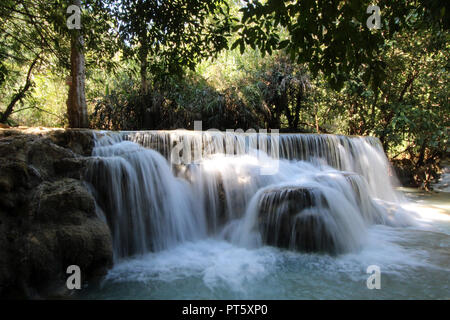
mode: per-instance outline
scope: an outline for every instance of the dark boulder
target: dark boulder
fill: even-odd
[[[90,156],[92,154],[92,150],[94,146],[94,138],[92,130],[82,129],[66,129],[64,130],[56,130],[49,133],[48,136],[56,145],[69,149],[74,152],[80,155],[86,156]]]
[[[93,144],[92,133],[81,130],[62,130],[40,131],[33,135],[20,130],[2,130],[0,134],[0,297],[24,297],[33,298],[59,295],[66,293],[65,284],[67,277],[66,270],[69,265],[79,265],[83,281],[90,281],[104,274],[112,264],[113,255],[111,233],[106,223],[97,216],[94,198],[81,180],[89,159],[82,155],[90,155]]]
[[[28,161],[29,165],[35,168],[39,173],[43,179],[49,180],[55,176],[55,170],[54,166],[55,162],[65,158],[74,158],[75,154],[70,150],[56,145],[49,139],[37,139],[30,143],[28,154]]]
[[[312,188],[296,187],[284,187],[265,191],[261,196],[259,202],[259,213],[258,222],[263,242],[269,245],[301,251],[310,252],[324,252],[333,254],[337,253],[338,249],[336,241],[328,223],[329,207],[327,201],[319,191]]]
[[[23,273],[31,287],[50,295],[53,289],[64,287],[66,276],[65,271],[69,265],[78,265],[85,280],[96,278],[105,274],[107,270],[112,264],[112,240],[108,226],[96,216],[94,199],[83,186],[80,181],[72,179],[65,179],[50,184],[46,183],[40,186],[33,200],[33,214],[32,223],[24,238],[24,252],[25,262],[22,267]]]
[[[86,217],[90,218],[95,217],[95,202],[93,197],[87,190],[80,181],[68,178],[64,178],[55,182],[45,182],[38,186],[31,203],[32,205],[35,220],[42,223],[46,223],[50,222],[64,224],[80,224],[80,221]]]

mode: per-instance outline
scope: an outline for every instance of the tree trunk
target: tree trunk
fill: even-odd
[[[141,35],[140,40],[139,56],[140,64],[140,78],[141,76],[140,92],[141,96],[140,105],[142,117],[141,123],[139,129],[150,129],[153,127],[152,122],[152,116],[151,112],[152,102],[151,104],[152,99],[149,99],[150,85],[148,77],[148,57],[149,53],[148,42],[145,36]],[[156,112],[156,110],[153,111]]]
[[[351,135],[356,135],[357,133],[356,126],[354,118],[356,114],[355,104],[352,100],[348,109],[348,126],[349,126],[348,130],[348,134]]]
[[[71,40],[71,55],[70,59],[71,65],[71,81],[69,89],[69,94],[67,104],[69,127],[74,128],[85,128],[89,127],[89,123],[85,95],[85,61],[83,49],[84,42],[80,30],[73,29]],[[73,0],[71,4],[81,7],[81,0]]]
[[[140,68],[141,86],[140,90],[143,95],[147,94],[149,87],[147,75],[148,64],[147,60],[148,56],[148,49],[147,44],[146,44],[144,39],[141,39],[140,44],[139,54],[140,62]]]
[[[314,114],[315,120],[315,125],[316,133],[320,134],[320,128],[318,114],[318,109],[319,109],[317,104],[315,104],[315,116]]]
[[[30,66],[27,75],[25,84],[13,97],[11,101],[8,105],[5,111],[1,115],[0,119],[0,123],[6,123],[9,117],[13,112],[14,107],[17,102],[24,98],[26,93],[32,85],[31,80],[32,71],[33,69],[40,57],[38,55],[33,61]]]
[[[299,119],[301,106],[303,98],[303,90],[301,87],[300,89],[296,96],[296,101],[294,109],[294,117],[293,124],[295,129],[297,129],[299,125]]]
[[[426,148],[428,140],[429,139],[425,139],[422,144],[419,151],[419,156],[416,164],[416,168],[418,168],[424,165],[425,156]]]

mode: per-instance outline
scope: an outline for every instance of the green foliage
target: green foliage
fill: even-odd
[[[181,74],[186,66],[192,70],[201,59],[212,56],[227,47],[227,37],[230,33],[233,18],[229,15],[227,3],[222,0],[207,1],[195,0],[156,1],[128,0],[119,1],[111,0],[110,8],[117,19],[118,29],[125,58],[135,58],[140,61],[143,66],[148,63],[148,68],[154,76],[162,77],[169,75]]]
[[[64,113],[66,99],[56,99],[40,100],[35,97],[44,94],[36,90],[41,89],[46,90],[48,86],[37,87],[37,82],[33,80],[35,74],[48,75],[48,81],[56,80],[55,84],[65,93],[64,80],[70,66],[69,60],[70,52],[70,32],[66,25],[66,10],[70,2],[63,0],[46,1],[42,0],[5,0],[0,3],[0,56],[2,60],[0,64],[0,114],[5,116],[7,122],[14,123],[29,124],[62,125],[67,121],[59,119]],[[110,57],[116,52],[117,45],[111,36],[108,12],[103,1],[87,0],[83,2],[82,21],[85,44],[86,58],[88,70],[93,67],[109,69],[113,67]],[[17,112],[17,102],[21,110],[27,110],[22,116],[12,115]],[[47,118],[52,115],[54,123]],[[18,101],[14,103],[16,97],[21,97]],[[41,111],[46,114],[39,117]],[[14,119],[9,119],[10,114]]]
[[[448,35],[429,30],[411,30],[411,31],[396,35],[392,40],[386,42],[377,58],[385,64],[385,73],[389,76],[384,79],[375,90],[370,86],[366,85],[361,74],[352,74],[349,80],[345,81],[343,89],[338,92],[332,92],[328,90],[321,91],[318,98],[324,108],[337,110],[346,119],[340,126],[340,131],[347,134],[374,135],[380,138],[385,149],[392,158],[399,158],[408,159],[413,167],[420,167],[429,163],[433,163],[445,156],[447,152],[450,120],[449,89],[449,56]],[[326,126],[326,118],[320,121]]]
[[[382,9],[382,30],[371,30],[366,27],[366,21],[369,16],[365,9],[373,3],[368,0],[338,1],[305,1],[301,0],[291,1],[270,0],[264,1],[245,0],[245,5],[241,10],[243,14],[238,30],[240,36],[234,43],[232,47],[240,46],[242,52],[245,45],[258,48],[264,53],[270,54],[277,49],[285,49],[290,54],[291,58],[299,63],[307,63],[314,77],[322,70],[333,89],[340,89],[348,75],[352,72],[363,72],[362,76],[366,84],[372,79],[372,85],[376,87],[384,75],[383,71],[384,67],[383,63],[376,58],[380,50],[387,40],[391,39],[394,35],[410,28],[412,24],[430,25],[444,28],[448,25],[439,22],[445,18],[445,5],[437,1],[415,1],[393,0],[378,1],[377,5]],[[280,26],[288,31],[287,40],[280,37]],[[428,14],[431,7],[433,14]]]
[[[390,157],[407,161],[416,168],[435,163],[448,152],[449,104],[449,41],[448,26],[450,10],[447,3],[437,0],[383,0],[376,3],[381,9],[381,30],[370,30],[366,27],[368,0],[340,1],[219,0],[209,1],[85,0],[83,4],[82,20],[87,70],[86,95],[93,127],[105,129],[161,129],[192,128],[194,120],[202,120],[204,128],[230,129],[277,128],[286,131],[378,136]],[[67,0],[3,0],[0,4],[0,107],[1,112],[25,86],[28,72],[33,61],[37,62],[31,73],[29,89],[19,100],[10,118],[10,124],[66,126],[66,76],[69,68],[70,32],[66,26]]]
[[[222,130],[229,128],[241,128],[258,127],[259,120],[257,115],[251,107],[250,109],[239,96],[239,92],[234,88],[229,88],[220,91],[209,85],[203,78],[191,74],[187,78],[172,77],[166,80],[165,85],[151,91],[144,95],[141,93],[138,83],[124,77],[124,81],[115,84],[103,98],[99,100],[95,106],[92,116],[92,121],[95,126],[102,129],[125,130],[148,129],[165,129],[192,128],[195,120],[203,120],[203,129],[214,128]]]

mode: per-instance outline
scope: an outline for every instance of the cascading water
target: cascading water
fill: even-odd
[[[111,228],[116,258],[153,251],[164,250],[182,242],[214,236],[224,238],[240,246],[255,247],[266,244],[300,250],[339,253],[357,250],[364,243],[364,231],[367,225],[376,223],[405,226],[408,222],[397,214],[391,214],[379,200],[395,201],[397,197],[393,189],[388,175],[389,165],[378,141],[374,138],[351,137],[328,135],[280,135],[275,138],[268,134],[247,134],[214,132],[164,131],[101,133],[93,151],[94,159],[86,174],[86,180],[92,185],[100,209]]]
[[[293,134],[274,136],[265,134],[177,131],[118,132],[98,132],[92,160],[85,177],[97,201],[98,212],[109,224],[113,238],[116,263],[99,287],[94,287],[84,295],[93,298],[218,299],[379,298],[436,298],[449,297],[450,219],[431,210],[418,211],[393,188],[394,183],[389,164],[378,140],[374,138],[305,134]],[[382,290],[368,290],[366,269],[370,265],[380,266],[382,273]],[[437,230],[431,223],[435,218],[443,219]],[[402,208],[416,210],[414,215]]]
[[[157,150],[172,162],[173,154],[182,149],[184,155],[188,155],[195,161],[200,158],[218,154],[237,155],[249,154],[257,148],[278,158],[291,160],[318,161],[342,171],[354,172],[364,177],[368,183],[372,195],[387,200],[398,201],[398,194],[392,190],[393,176],[389,176],[390,167],[379,140],[373,137],[352,137],[323,134],[283,134],[276,137],[270,134],[217,132],[196,132],[181,130],[175,131],[150,131],[128,132],[122,133],[123,138],[137,143],[147,148]]]
[[[158,152],[141,147],[135,143],[127,141],[121,141],[120,136],[105,136],[98,140],[93,152],[94,159],[88,169],[86,175],[86,179],[94,188],[97,201],[105,218],[108,222],[112,232],[114,251],[117,258],[135,254],[141,254],[151,250],[156,251],[165,249],[178,243],[198,238],[206,235],[204,219],[194,198],[192,191],[187,182],[173,176],[171,170],[166,161]]]

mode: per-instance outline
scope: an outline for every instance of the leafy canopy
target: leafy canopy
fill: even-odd
[[[311,71],[315,77],[320,70],[326,75],[333,88],[340,88],[350,72],[362,69],[364,73],[363,77],[366,83],[372,82],[376,88],[384,77],[385,64],[377,58],[381,47],[389,39],[406,28],[410,28],[410,20],[414,18],[414,23],[422,26],[429,25],[435,28],[448,28],[449,13],[448,4],[435,0],[410,1],[400,0],[381,0],[376,3],[381,9],[381,30],[370,30],[365,24],[370,15],[365,12],[372,1],[368,0],[354,0],[350,1],[338,0],[319,1],[307,0],[294,0],[290,1],[272,0],[263,1],[255,0],[244,0],[241,23],[236,29],[241,36],[234,42],[232,48],[240,46],[242,52],[245,46],[257,47],[264,53],[271,54],[274,50],[283,49],[288,51],[292,59],[300,63],[308,63]],[[287,37],[280,36],[280,30],[287,30]]]
[[[205,1],[197,0],[150,1],[136,0],[111,0],[110,9],[117,19],[119,36],[122,42],[122,48],[126,57],[137,57],[144,60],[148,56],[153,57],[149,67],[153,73],[168,74],[180,73],[185,66],[192,70],[201,59],[212,56],[227,47],[227,38],[230,34],[232,24],[234,20],[228,13],[229,8],[226,1],[220,0]]]

